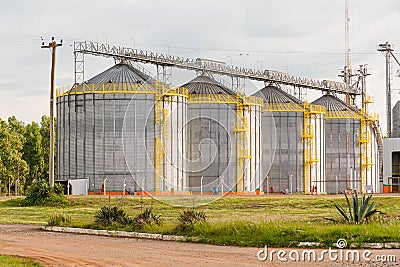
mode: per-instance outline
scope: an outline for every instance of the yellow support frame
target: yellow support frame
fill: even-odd
[[[315,129],[312,124],[312,120],[316,121],[318,115],[326,114],[326,108],[322,106],[313,105],[304,103],[304,110],[303,108],[304,116],[304,124],[303,135],[302,139],[304,146],[303,145],[304,153],[304,189],[306,194],[310,193],[311,179],[311,171],[315,163],[319,162],[318,156],[315,152]]]
[[[374,164],[372,159],[373,155],[371,155],[372,148],[371,137],[371,129],[374,123],[380,118],[375,114],[369,114],[368,109],[368,104],[373,103],[373,99],[366,94],[364,97],[365,110],[361,109],[359,114],[360,124],[360,139],[359,139],[361,167],[361,180],[362,186],[361,190],[364,192],[366,188],[367,182],[367,174],[370,169]]]
[[[245,161],[252,157],[249,154],[249,146],[248,142],[249,131],[247,118],[245,116],[245,112],[249,112],[249,105],[247,101],[238,97],[237,100],[237,121],[234,128],[235,134],[235,138],[238,134],[240,138],[236,144],[236,148],[237,152],[236,155],[237,159],[236,184],[236,192],[238,193],[243,192],[243,188],[244,172]]]
[[[69,95],[96,94],[154,94],[160,96],[160,91],[164,92],[162,94],[166,96],[175,96],[188,97],[188,91],[186,88],[178,87],[168,87],[168,90],[165,90],[165,85],[160,83],[158,80],[155,84],[137,84],[119,83],[97,84],[89,84],[79,85],[72,87],[68,86],[66,91],[63,87],[56,89],[56,96],[57,98]]]
[[[155,192],[160,194],[160,187],[164,172],[169,166],[164,160],[164,159],[169,138],[169,131],[168,118],[169,114],[168,110],[164,106],[172,101],[171,98],[174,97],[188,97],[188,90],[185,88],[168,87],[164,84],[157,81],[155,87],[157,90],[155,108],[155,120],[156,128],[158,125],[158,130],[159,136],[155,140],[155,163],[156,161],[155,168],[156,183]]]

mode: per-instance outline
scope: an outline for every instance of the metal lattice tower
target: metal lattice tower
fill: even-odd
[[[75,61],[74,68],[74,82],[75,84],[79,84],[84,82],[84,54],[82,53],[77,52],[74,50],[74,63]],[[75,49],[75,41],[74,43],[74,47]]]

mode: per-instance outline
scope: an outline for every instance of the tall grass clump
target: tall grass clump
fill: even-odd
[[[69,224],[71,221],[71,216],[67,214],[63,213],[60,213],[54,212],[50,217],[47,225],[50,226],[63,226]]]
[[[189,230],[193,230],[196,224],[206,222],[207,218],[205,213],[200,211],[201,212],[196,212],[193,210],[185,210],[180,214],[178,218],[178,222],[179,222],[176,228],[177,232],[185,232]]]
[[[161,215],[157,215],[153,212],[151,208],[146,208],[146,209],[135,217],[134,220],[133,220],[137,227],[142,228],[146,225],[157,224],[155,225],[160,225],[161,223]]]

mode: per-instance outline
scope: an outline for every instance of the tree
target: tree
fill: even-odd
[[[44,161],[44,169],[45,175],[48,178],[49,162],[49,158],[50,130],[50,120],[49,116],[43,115],[41,118],[40,127],[40,131],[42,138],[42,143],[41,141],[42,146],[42,150]],[[46,177],[41,178],[46,179]]]
[[[44,115],[41,117],[40,130],[42,138],[42,150],[44,162],[44,173],[42,178],[44,179],[48,179],[49,163],[50,145],[49,147],[50,141],[50,120],[49,116]],[[55,161],[54,159],[55,165],[56,165],[56,151],[54,151],[54,155]],[[56,142],[56,133],[55,132],[54,139],[55,144]],[[56,120],[55,118],[54,124],[55,130],[56,128]],[[55,166],[54,168],[56,171],[56,166]]]
[[[33,122],[25,126],[23,122],[18,120],[15,116],[10,116],[6,122],[0,118],[0,188],[4,188],[9,194],[18,179],[20,190],[25,189],[30,185],[34,179],[48,179],[49,149],[50,121],[48,116],[42,116],[40,124]]]
[[[44,163],[45,159],[43,154],[42,143],[43,142],[41,133],[41,129],[38,123],[33,122],[26,126],[25,139],[25,143],[23,149],[23,158],[27,163],[29,167],[29,174],[26,180],[25,188],[32,184],[33,179],[45,178],[46,172],[44,168]]]
[[[23,123],[15,119],[15,117],[10,117],[9,120],[10,123],[8,124],[4,121],[0,119],[0,160],[1,164],[0,169],[0,173],[1,177],[8,189],[9,196],[11,192],[11,186],[15,184],[18,179],[19,183],[23,185],[25,180],[26,175],[28,174],[29,168],[26,162],[22,158],[23,153],[22,152],[24,137],[23,135],[24,131]]]
[[[24,122],[18,120],[15,116],[12,116],[8,118],[8,125],[10,132],[16,133],[21,140],[23,143],[24,141],[24,136],[26,131],[25,127]]]

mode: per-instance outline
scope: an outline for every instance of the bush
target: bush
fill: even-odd
[[[107,206],[103,206],[100,210],[96,212],[95,217],[95,222],[100,224],[104,226],[108,226],[115,222],[119,223],[124,225],[129,222],[129,218],[127,217],[125,212],[122,209],[115,206],[113,207]]]
[[[194,229],[195,224],[199,223],[204,222],[207,220],[206,216],[204,212],[196,212],[193,210],[187,210],[182,213],[181,213],[178,218],[179,223],[176,229],[180,232],[185,232],[185,231]]]
[[[51,191],[50,188],[49,184],[44,179],[40,179],[33,183],[32,183],[31,187],[28,189],[28,193],[26,197],[27,199],[31,200],[31,202],[35,203],[49,196]]]
[[[58,183],[57,182],[54,186],[54,192],[58,195],[63,195],[64,193],[64,188],[62,184]]]
[[[96,212],[95,217],[95,222],[103,226],[109,226],[114,223],[118,224],[122,226],[130,226],[136,229],[142,229],[144,226],[154,224],[161,225],[160,215],[155,215],[152,211],[152,209],[146,209],[135,217],[134,218],[127,216],[124,210],[115,206],[113,207],[107,206],[103,206],[100,210]]]
[[[146,224],[150,224],[149,225],[154,223],[158,225],[162,224],[161,223],[161,218],[160,220],[161,215],[155,215],[151,209],[146,208],[145,210],[134,218],[134,222],[139,228],[143,228]]]
[[[24,201],[22,205],[31,206],[61,206],[65,205],[69,203],[67,199],[61,194],[54,192],[59,189],[60,186],[54,187],[58,189],[52,189],[49,185],[47,181],[43,179],[40,179],[35,182],[29,187],[28,192]]]
[[[67,224],[71,222],[71,217],[68,215],[64,213],[60,213],[54,212],[50,217],[49,221],[48,222],[48,226],[59,226]]]

